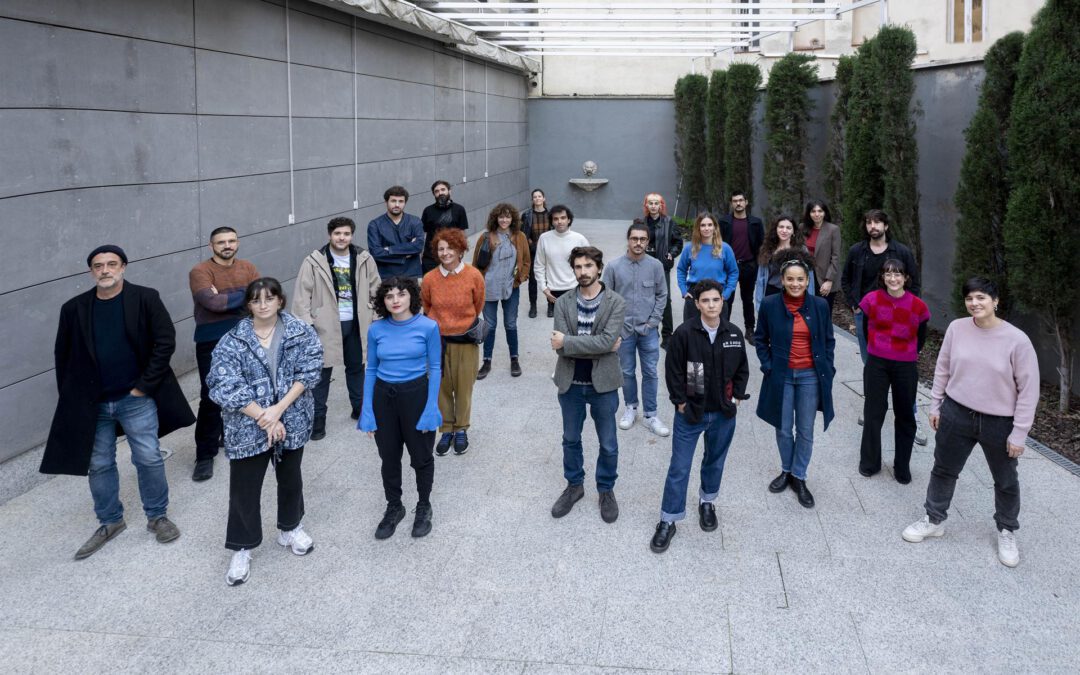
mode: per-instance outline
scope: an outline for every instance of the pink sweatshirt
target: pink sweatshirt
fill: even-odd
[[[1036,353],[1028,336],[1010,323],[1003,321],[996,327],[988,329],[978,327],[972,317],[955,319],[948,327],[937,360],[931,398],[930,415],[938,415],[945,395],[965,407],[989,415],[1013,417],[1013,428],[1007,442],[1023,447],[1032,425],[1039,397],[1040,377]]]

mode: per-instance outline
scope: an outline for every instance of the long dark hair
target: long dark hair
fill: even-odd
[[[389,318],[390,313],[385,304],[385,298],[390,291],[395,289],[407,292],[410,297],[409,310],[414,315],[420,314],[421,304],[420,291],[419,286],[415,278],[406,276],[394,276],[382,281],[375,293],[373,300],[374,310],[379,319]]]
[[[492,239],[492,246],[496,243],[495,238],[495,234],[498,229],[498,218],[504,215],[509,215],[511,218],[510,232],[512,237],[521,231],[521,221],[520,212],[512,205],[508,203],[498,203],[490,212],[487,220],[486,227],[488,234]]]
[[[804,210],[801,224],[804,236],[808,236],[809,232],[814,229],[814,224],[810,214],[813,209],[819,207],[824,211],[824,218],[823,223],[833,222],[830,210],[828,206],[824,201],[818,200],[811,200],[807,202]]]
[[[781,214],[772,220],[767,230],[759,252],[759,264],[763,265],[768,264],[778,247],[780,242],[777,232],[777,227],[779,223],[786,220],[791,223],[793,231],[790,241],[789,247],[793,249],[802,249],[804,246],[804,237],[794,218],[785,214]]]
[[[287,301],[286,295],[280,283],[277,279],[270,277],[262,277],[251,282],[247,287],[245,291],[243,311],[247,316],[251,316],[250,304],[258,299],[264,290],[268,296],[278,298],[280,301],[279,314],[283,311]]]

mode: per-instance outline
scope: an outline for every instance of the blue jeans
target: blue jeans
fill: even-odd
[[[808,369],[790,370],[785,376],[781,415],[781,426],[776,429],[776,438],[782,465],[782,471],[791,473],[796,479],[805,480],[808,466],[812,455],[814,426],[819,396],[819,389],[817,373],[812,367]]]
[[[585,477],[583,450],[581,436],[586,416],[586,405],[590,409],[600,446],[596,469],[596,483],[598,491],[611,491],[617,478],[618,447],[615,415],[618,407],[618,391],[599,393],[590,385],[572,384],[566,393],[558,395],[563,420],[563,454],[564,476],[570,485],[582,485]]]
[[[517,322],[520,293],[518,288],[514,288],[509,298],[505,300],[485,302],[483,310],[484,319],[488,326],[488,331],[483,344],[483,360],[491,360],[494,348],[496,330],[498,325],[498,307],[501,302],[505,323],[505,331],[510,357],[518,358],[518,341]]]
[[[705,448],[700,470],[699,502],[713,502],[718,495],[726,458],[735,430],[735,417],[729,418],[718,412],[706,412],[701,422],[697,424],[690,424],[682,413],[676,411],[673,431],[672,454],[662,499],[661,520],[675,523],[685,518],[686,495],[691,467],[698,440],[704,431],[705,437]]]
[[[628,337],[624,337],[618,352],[624,381],[623,388],[624,403],[628,407],[637,407],[639,402],[636,372],[637,355],[640,354],[642,377],[642,397],[644,401],[644,412],[646,416],[654,416],[657,411],[657,396],[658,384],[657,367],[659,356],[659,334],[656,328],[651,328],[644,336],[634,332]]]
[[[117,401],[99,403],[94,443],[89,468],[89,483],[96,515],[101,525],[116,523],[123,519],[123,506],[119,497],[119,477],[116,462],[116,423],[120,424],[127,438],[133,464],[136,468],[141,499],[146,517],[152,519],[165,515],[168,504],[168,487],[163,459],[159,451],[157,407],[150,396],[136,397],[130,394]]]

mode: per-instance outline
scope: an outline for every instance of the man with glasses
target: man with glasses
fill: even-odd
[[[667,277],[663,263],[646,253],[650,240],[650,229],[642,220],[638,219],[629,227],[627,234],[627,254],[617,258],[605,267],[602,277],[606,287],[621,295],[627,304],[621,334],[622,342],[618,352],[623,378],[624,412],[618,423],[619,429],[628,430],[635,424],[639,401],[636,371],[637,359],[641,360],[642,380],[641,388],[644,405],[643,424],[656,435],[666,437],[670,432],[657,415],[658,363],[660,348],[659,326],[668,300]]]

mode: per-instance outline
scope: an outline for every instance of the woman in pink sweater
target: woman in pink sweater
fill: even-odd
[[[954,320],[947,330],[936,365],[929,417],[931,426],[936,432],[935,460],[927,490],[924,518],[907,527],[902,536],[906,541],[917,543],[928,537],[941,537],[956,481],[976,442],[981,446],[995,484],[995,520],[998,533],[998,558],[1005,566],[1016,567],[1019,557],[1014,531],[1019,527],[1020,494],[1017,467],[1038,403],[1040,382],[1037,358],[1030,340],[1022,331],[996,316],[998,293],[994,284],[986,278],[976,277],[965,282],[963,289],[966,307],[972,318]]]

